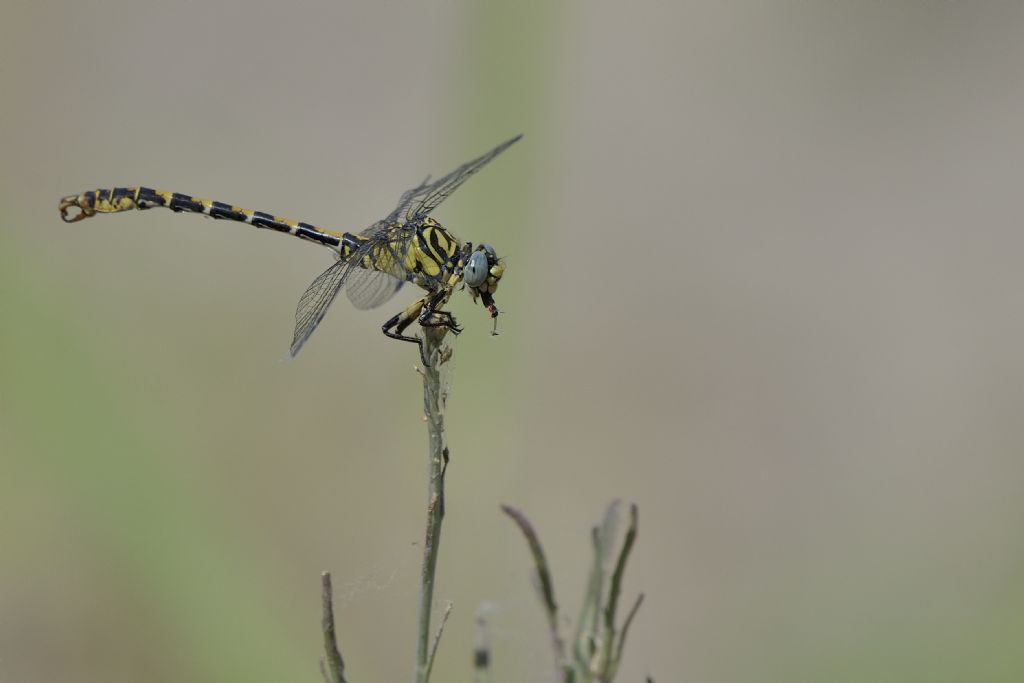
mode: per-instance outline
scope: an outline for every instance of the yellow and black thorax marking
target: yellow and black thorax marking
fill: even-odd
[[[446,229],[430,217],[425,217],[413,225],[395,226],[382,226],[361,234],[343,233],[339,247],[340,258],[345,261],[357,256],[361,258],[360,267],[384,272],[432,291],[448,280],[448,276],[456,269],[461,246],[460,241]]]

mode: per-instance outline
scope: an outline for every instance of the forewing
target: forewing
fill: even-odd
[[[389,217],[386,222],[408,221],[426,216],[456,190],[465,181],[510,146],[519,140],[522,136],[518,135],[479,157],[461,166],[445,176],[433,182],[429,182],[429,178],[419,185],[403,194],[398,206]]]
[[[406,219],[406,212],[408,208],[429,185],[431,177],[429,174],[419,185],[406,191],[401,197],[397,206],[388,217],[388,220],[399,223],[404,223]],[[379,225],[387,221],[378,221]],[[371,230],[376,226],[372,226],[367,230]]]
[[[351,263],[338,260],[313,281],[301,297],[296,310],[296,323],[290,353],[292,357],[296,355],[320,323],[348,276],[352,272]]]

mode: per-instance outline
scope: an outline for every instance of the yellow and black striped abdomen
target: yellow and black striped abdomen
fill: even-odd
[[[226,203],[194,197],[185,194],[161,191],[143,187],[124,187],[120,188],[94,190],[63,198],[59,206],[62,218],[66,222],[75,222],[99,213],[113,213],[162,207],[178,212],[195,213],[217,219],[237,221],[257,227],[284,233],[331,247],[339,247],[343,233],[320,228],[307,223],[299,222],[262,212],[237,207]]]

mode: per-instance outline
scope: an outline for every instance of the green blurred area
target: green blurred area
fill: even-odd
[[[424,442],[415,349],[382,339],[378,327],[393,311],[356,312],[339,301],[297,361],[283,362],[297,296],[330,261],[325,251],[274,235],[157,210],[60,224],[57,198],[95,187],[142,184],[214,198],[330,227],[357,230],[386,214],[406,187],[446,171],[519,131],[526,135],[436,212],[460,238],[493,243],[509,265],[499,293],[501,336],[490,338],[487,314],[464,299],[452,303],[461,323],[448,417],[452,461],[437,603],[455,602],[435,672],[439,681],[468,679],[477,605],[488,604],[496,680],[547,680],[550,659],[543,616],[529,581],[529,554],[497,503],[523,508],[545,541],[565,612],[574,615],[588,563],[588,529],[611,497],[638,502],[642,522],[625,593],[648,595],[633,629],[620,679],[736,681],[1019,681],[1024,675],[1024,543],[1022,537],[1024,335],[1019,208],[1024,11],[1012,4],[455,3],[267,6],[223,0],[163,6],[110,2],[12,5],[0,30],[4,108],[0,121],[0,501],[0,681],[317,680],[320,571],[334,573],[341,643],[353,682],[410,676],[425,491]]]

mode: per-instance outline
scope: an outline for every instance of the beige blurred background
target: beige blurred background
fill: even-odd
[[[318,681],[320,570],[335,572],[342,643],[353,682],[410,679],[425,488],[424,442],[415,349],[383,339],[378,326],[412,295],[368,314],[339,302],[296,362],[284,362],[297,296],[331,259],[325,250],[266,232],[159,211],[109,216],[70,226],[58,221],[57,198],[96,187],[141,184],[227,201],[330,227],[360,229],[390,211],[402,191],[522,131],[524,139],[466,185],[435,214],[465,240],[492,242],[507,259],[501,336],[491,339],[487,315],[462,297],[454,308],[467,330],[459,339],[448,425],[452,455],[438,599],[455,603],[435,674],[438,681],[468,681],[476,607],[489,604],[496,681],[549,681],[548,644],[523,542],[497,504],[517,504],[533,519],[551,556],[560,600],[574,617],[586,570],[589,526],[613,497],[639,503],[642,529],[625,590],[649,597],[634,626],[620,680],[695,681],[1018,681],[1024,679],[1024,419],[1021,186],[1024,151],[1024,8],[1016,3],[934,2],[617,3],[7,2],[0,25],[0,501],[0,682]]]

